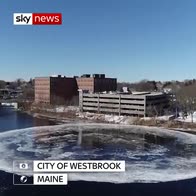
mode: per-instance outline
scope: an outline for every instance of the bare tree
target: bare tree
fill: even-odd
[[[6,85],[6,82],[2,80],[0,80],[0,89],[5,89]]]
[[[190,112],[191,118],[191,122],[193,122],[193,114],[195,110],[196,112],[196,93],[195,88],[196,90],[196,86],[194,83],[193,85],[185,86],[178,91],[176,95],[176,98],[179,105],[183,113],[184,114],[188,112],[189,114]]]
[[[124,82],[120,83],[117,84],[117,89],[120,91],[122,91],[122,87],[129,87],[127,88],[132,89],[138,91],[156,91],[158,90],[157,83],[156,81],[150,81],[146,79],[144,79],[136,83],[128,83]]]

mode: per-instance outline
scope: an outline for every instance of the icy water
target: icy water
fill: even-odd
[[[64,125],[59,125],[24,129],[11,131],[0,133],[0,169],[8,172],[12,172],[12,164],[13,160],[38,160],[42,159],[49,160],[120,160],[126,160],[126,173],[107,173],[109,174],[99,173],[90,174],[83,173],[69,174],[69,180],[75,181],[80,180],[101,182],[122,183],[145,182],[145,183],[156,182],[161,182],[179,180],[196,177],[196,136],[190,134],[154,128],[148,128],[133,126],[125,126],[105,124],[68,124]]]
[[[156,128],[146,128],[146,127],[105,124],[68,123],[64,125],[46,126],[5,131],[0,133],[0,164],[1,176],[0,180],[1,188],[0,194],[5,195],[23,194],[36,195],[50,194],[67,195],[83,194],[96,195],[107,194],[118,195],[123,193],[130,195],[180,195],[196,195],[196,135]],[[29,186],[15,187],[11,184],[12,160],[34,160],[38,159],[53,160],[126,160],[126,173],[73,173],[69,174],[69,185],[64,187],[50,187],[46,186],[33,187]]]

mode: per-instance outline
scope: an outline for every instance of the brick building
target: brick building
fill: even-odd
[[[80,77],[76,78],[78,87],[78,89],[82,89],[83,91],[87,91],[92,93],[96,92],[111,91],[116,91],[117,87],[117,79],[115,78],[107,78],[106,79],[105,74],[93,74],[92,76],[89,74],[85,74]]]
[[[78,95],[78,90],[77,83],[75,78],[65,77],[63,75],[63,77],[59,75],[60,76],[50,77],[36,77],[35,80],[35,102],[38,103],[60,104],[64,104],[69,101],[73,99],[74,96]]]

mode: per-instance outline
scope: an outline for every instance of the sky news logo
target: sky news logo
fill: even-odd
[[[62,23],[62,14],[60,13],[14,13],[13,16],[13,24],[16,25],[61,25]]]

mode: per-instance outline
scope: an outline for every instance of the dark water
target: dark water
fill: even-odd
[[[0,183],[6,187],[5,190],[0,193],[0,196],[12,196],[16,195],[27,196],[42,196],[47,195],[56,196],[77,195],[101,196],[105,195],[110,196],[122,196],[126,195],[135,196],[191,196],[196,196],[196,180],[190,180],[175,182],[164,183],[150,184],[135,183],[125,184],[99,183],[95,182],[82,182],[84,181],[71,182],[66,186],[11,186],[12,179],[12,175],[8,174],[4,172],[0,172],[1,177],[0,179]],[[4,178],[6,179],[6,184],[3,179]],[[10,187],[8,184],[9,181]]]
[[[172,182],[152,183],[132,183],[120,184],[101,182],[89,182],[81,181],[69,182],[67,186],[13,186],[13,175],[0,170],[0,196],[23,195],[30,195],[28,196],[39,195],[100,195],[98,196],[107,195],[131,195],[135,196],[150,195],[168,196],[172,195],[185,196],[196,196],[196,179],[184,180],[176,181]],[[25,128],[35,126],[54,125],[54,122],[43,119],[34,118],[30,116],[23,113],[19,113],[9,108],[0,108],[0,131],[4,131],[14,129]],[[104,135],[100,132],[92,134],[87,131],[87,132],[83,138],[81,148],[75,150],[76,155],[84,153],[86,150],[98,148],[102,147],[110,153],[116,146],[115,140],[112,140],[113,136],[118,138],[122,136],[122,133],[114,136],[114,133],[108,134],[101,138],[96,136]],[[156,137],[156,139],[150,135],[146,134],[144,136],[146,141],[150,141],[150,148],[148,142],[143,144],[144,149],[149,149],[153,148],[154,144],[160,144],[169,146],[171,149],[175,149],[176,147],[171,140],[166,140],[161,137]],[[123,141],[123,142],[118,149],[119,151],[119,155],[123,155],[121,149],[130,148],[129,150],[135,152],[139,149],[136,149],[144,143],[137,143],[137,145],[133,145],[127,144]],[[180,156],[183,156],[184,149],[181,149],[181,151],[172,151],[176,155],[180,152]],[[73,134],[70,130],[70,134],[76,139],[73,142],[77,141],[77,133]],[[60,136],[55,133],[51,133],[52,137],[56,136],[55,140],[59,138],[60,140]],[[135,140],[139,142],[138,135],[134,136],[132,134],[131,139],[135,136]],[[108,146],[106,141],[110,141],[113,145]],[[124,138],[120,139],[128,139],[129,135],[124,135]],[[47,143],[41,144],[45,146],[50,145]],[[69,132],[66,132],[66,135],[69,135]],[[169,157],[174,155],[168,154]],[[151,156],[147,155],[147,159]],[[67,150],[64,146],[63,149]],[[65,134],[63,132],[63,137]],[[182,148],[180,146],[178,149]],[[77,154],[77,150],[79,153]],[[90,156],[94,156],[93,154]],[[144,157],[142,154],[142,158]]]
[[[4,131],[16,129],[26,128],[36,126],[54,125],[56,124],[56,123],[50,120],[45,119],[35,118],[31,116],[26,114],[27,113],[17,112],[13,109],[15,108],[9,107],[4,107],[0,106],[0,130],[1,132]]]

